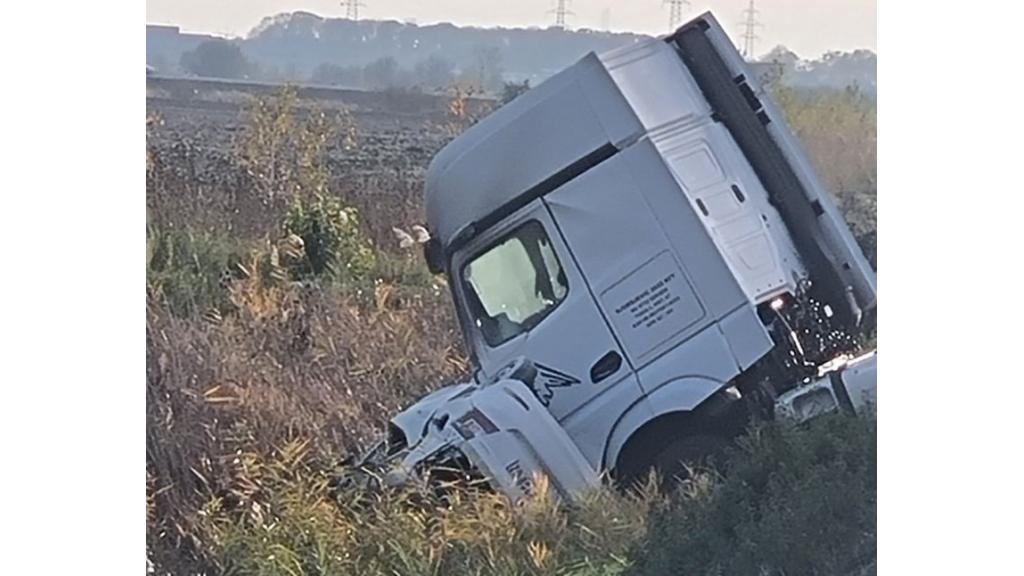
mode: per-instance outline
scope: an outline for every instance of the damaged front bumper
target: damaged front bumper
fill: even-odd
[[[599,476],[586,460],[564,430],[537,399],[526,385],[517,380],[506,379],[486,384],[466,386],[438,403],[434,400],[428,415],[416,404],[394,420],[403,424],[403,429],[395,424],[389,440],[381,444],[365,463],[373,461],[382,469],[385,485],[398,486],[425,480],[440,486],[458,482],[486,482],[516,503],[540,493],[538,478],[543,477],[556,498],[565,499],[599,485]],[[423,414],[421,418],[401,418],[412,413]]]

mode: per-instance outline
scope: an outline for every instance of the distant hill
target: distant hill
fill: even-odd
[[[500,89],[502,81],[529,81],[534,85],[591,51],[601,52],[650,38],[646,35],[586,30],[457,27],[447,23],[424,26],[388,21],[325,18],[306,12],[292,12],[266,18],[244,38],[228,40],[197,34],[185,34],[170,26],[147,26],[147,63],[163,74],[186,74],[181,58],[204,42],[228,42],[238,47],[251,64],[236,77],[276,81],[308,82],[360,88],[416,87],[427,90],[442,88],[457,80],[477,83],[493,92]],[[873,93],[875,84],[875,54],[869,51],[827,54],[820,60],[806,61],[780,46],[761,59],[760,68],[781,75],[782,82],[801,87],[841,88],[853,82]]]
[[[517,79],[530,78],[536,80],[554,73],[592,50],[603,51],[645,39],[643,35],[582,30],[570,31],[558,29],[517,29],[458,27],[447,23],[425,26],[388,21],[354,21],[343,19],[326,19],[303,11],[268,18],[255,28],[244,42],[244,50],[260,61],[281,68],[310,73],[318,64],[327,63],[342,66],[364,66],[382,57],[392,57],[400,67],[411,68],[433,56],[452,62],[458,70],[464,70],[476,66],[482,52],[497,50],[504,73]]]

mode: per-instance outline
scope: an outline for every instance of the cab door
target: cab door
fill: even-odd
[[[661,218],[670,218],[690,234],[685,244],[694,257],[702,252],[698,236],[704,231],[679,222],[691,211],[680,193],[677,204],[659,218],[648,201],[647,194],[662,187],[660,182],[637,182],[633,161],[643,147],[638,144],[606,161],[548,195],[545,201],[597,298],[629,360],[638,371],[641,386],[652,390],[658,382],[645,383],[646,366],[676,345],[700,331],[713,319],[694,289],[693,276],[663,228]],[[640,176],[648,177],[650,171],[641,171]]]
[[[607,392],[615,390],[616,402],[629,402],[639,396],[639,386],[624,353],[620,348],[542,200],[536,199],[485,232],[455,254],[452,263],[452,278],[459,304],[464,309],[469,339],[483,373],[493,375],[515,357],[525,356],[539,368],[533,391],[542,404],[560,421],[582,411]],[[597,451],[581,446],[585,454]]]

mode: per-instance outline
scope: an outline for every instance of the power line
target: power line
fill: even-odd
[[[365,7],[365,3],[360,0],[342,0],[341,5],[346,7],[346,18],[350,20],[357,21],[359,18],[359,7]]]
[[[664,0],[664,3],[670,5],[669,28],[670,32],[674,32],[682,22],[683,6],[690,7],[690,2],[687,0]]]
[[[567,9],[568,0],[557,0],[556,8],[548,12],[555,14],[555,27],[561,29],[566,29],[566,15],[575,15],[572,11]]]
[[[754,52],[755,42],[759,39],[756,33],[756,28],[763,26],[757,19],[758,10],[754,7],[754,0],[749,0],[748,8],[744,11],[745,20],[743,38],[744,44],[742,54],[748,60],[754,58]]]

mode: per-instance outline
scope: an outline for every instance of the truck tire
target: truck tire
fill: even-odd
[[[680,437],[670,440],[657,451],[644,458],[618,475],[617,482],[620,488],[629,489],[646,481],[652,469],[658,473],[661,488],[669,489],[688,478],[691,470],[706,469],[720,464],[725,450],[729,443],[727,439],[721,436],[702,434],[694,434]]]
[[[667,478],[674,478],[685,479],[689,474],[688,468],[712,467],[719,464],[728,441],[724,438],[712,435],[695,435],[679,438],[669,443],[661,453],[657,455],[653,463],[660,473]]]

